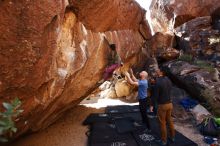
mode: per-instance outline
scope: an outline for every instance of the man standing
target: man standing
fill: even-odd
[[[161,132],[161,137],[160,144],[162,145],[166,145],[167,143],[167,131],[166,124],[170,125],[169,126],[170,132],[170,139],[173,143],[174,142],[175,132],[173,121],[171,115],[173,109],[173,105],[171,101],[171,94],[172,84],[168,77],[164,76],[163,72],[162,72],[159,70],[157,70],[157,73],[158,77],[156,80],[155,91],[154,96],[158,104],[158,116]]]
[[[149,131],[150,129],[149,119],[148,119],[146,111],[147,107],[147,96],[148,80],[147,82],[148,73],[146,71],[142,71],[139,75],[140,75],[140,80],[137,80],[133,73],[132,69],[130,69],[131,77],[130,76],[130,75],[127,71],[125,74],[126,78],[127,76],[127,81],[132,85],[138,86],[138,97],[137,97],[139,101],[139,106],[142,118],[143,123],[145,123],[148,129]]]
[[[153,113],[153,116],[157,116],[157,102],[154,97],[155,90],[154,92],[155,88],[156,80],[156,74],[154,74],[156,73],[152,74],[151,78],[149,80],[149,89],[151,90],[149,90],[151,94],[150,93],[150,98],[152,106],[153,106],[153,111],[152,109]]]

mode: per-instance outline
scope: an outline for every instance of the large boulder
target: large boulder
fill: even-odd
[[[176,28],[175,29],[175,33],[177,37],[177,43],[179,47],[179,48],[190,54],[191,54],[195,57],[203,57],[203,59],[208,59],[212,61],[219,62],[220,60],[220,51],[219,47],[220,43],[220,34],[219,30],[213,29],[212,24],[212,20],[211,16],[207,16],[203,17],[198,17],[187,22]]]
[[[164,51],[168,48],[175,46],[175,35],[173,35],[165,33],[158,32],[154,34],[150,39],[146,41],[146,48],[148,48],[147,53],[148,51],[151,55],[155,56],[158,56],[160,53]]]
[[[218,0],[152,0],[151,6],[150,8],[151,12],[152,24],[154,32],[162,32],[173,31],[174,28],[179,26],[184,23],[194,18],[204,16],[208,16],[215,15],[215,19],[219,17],[219,13],[220,4]],[[218,21],[215,22],[218,24]]]
[[[159,58],[166,61],[176,59],[179,55],[179,51],[173,47],[176,46],[176,38],[174,34],[171,34],[173,35],[167,33],[157,32],[149,39],[145,42],[145,46],[143,54],[144,53],[149,54],[151,56]]]
[[[166,71],[170,77],[175,83],[188,91],[192,96],[192,97],[197,99],[205,105],[214,115],[219,116],[220,116],[220,105],[219,107],[220,101],[220,89],[220,83],[218,82],[213,81],[213,77],[216,72],[211,72],[207,70],[208,69],[201,67],[196,66],[198,65],[192,65],[191,63],[183,61],[172,61],[164,64],[163,67]]]
[[[96,87],[96,83],[102,78],[103,72],[107,64],[107,57],[110,52],[109,44],[116,43],[116,49],[123,62],[130,64],[138,63],[138,52],[140,52],[144,39],[139,30],[141,25],[144,25],[143,21],[144,11],[132,0],[125,1],[95,0],[88,1],[84,0],[78,1],[79,0],[62,1],[64,0],[46,1],[41,0],[35,1],[20,0],[22,1],[0,1],[0,30],[1,34],[0,39],[0,104],[4,101],[10,100],[18,96],[21,100],[24,111],[17,122],[18,131],[17,136],[29,130],[36,131],[46,127],[60,117],[64,111],[77,104],[92,90]],[[145,37],[150,37],[149,29],[145,24]]]
[[[126,80],[122,79],[121,79],[117,81],[115,85],[115,89],[117,97],[124,97],[128,96],[132,93],[132,89],[134,89],[134,87],[129,84]]]

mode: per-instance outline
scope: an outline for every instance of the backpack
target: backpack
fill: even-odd
[[[216,125],[220,127],[220,118],[215,118],[215,123],[218,124]]]
[[[199,129],[202,135],[217,137],[220,133],[220,127],[218,127],[218,126],[215,122],[214,118],[210,117],[206,118],[199,124]]]

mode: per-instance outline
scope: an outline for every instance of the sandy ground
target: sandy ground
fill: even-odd
[[[109,105],[123,105],[127,104],[132,105],[138,103],[132,103],[124,102],[123,100],[115,99],[106,99],[99,96],[95,96],[93,95],[81,102],[81,104],[70,110],[59,120],[55,123],[46,129],[37,133],[34,133],[23,137],[13,142],[15,143],[10,144],[10,146],[87,146],[87,137],[85,134],[87,130],[88,132],[88,128],[87,126],[83,126],[82,123],[90,113],[97,113],[104,112],[104,108]],[[203,136],[200,135],[191,121],[187,121],[187,123],[183,123],[178,120],[175,120],[175,126],[176,130],[177,130],[187,137],[191,139],[195,142],[200,146],[206,146],[203,141]]]
[[[101,109],[89,108],[82,106],[78,106],[68,111],[62,118],[52,125],[46,129],[37,133],[34,133],[30,135],[23,137],[22,137],[10,145],[13,146],[86,146],[87,144],[87,137],[85,133],[88,129],[88,127],[82,125],[82,121],[91,113],[103,112],[105,110]]]

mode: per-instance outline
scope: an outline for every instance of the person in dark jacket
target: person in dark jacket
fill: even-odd
[[[155,92],[154,89],[155,91],[156,77],[156,73],[154,74],[152,74],[151,78],[149,80],[149,86],[150,96],[151,104],[153,108],[152,111],[154,116],[157,116],[157,102],[154,97]]]
[[[171,114],[173,109],[173,105],[171,101],[171,94],[172,84],[168,77],[164,76],[164,73],[159,70],[157,70],[157,74],[158,76],[156,80],[154,98],[156,99],[158,106],[158,113],[157,113],[159,121],[161,132],[161,137],[160,144],[162,145],[166,145],[167,143],[167,130],[166,126],[167,124],[169,125],[170,133],[170,140],[174,142],[175,134],[174,124],[172,119]]]

